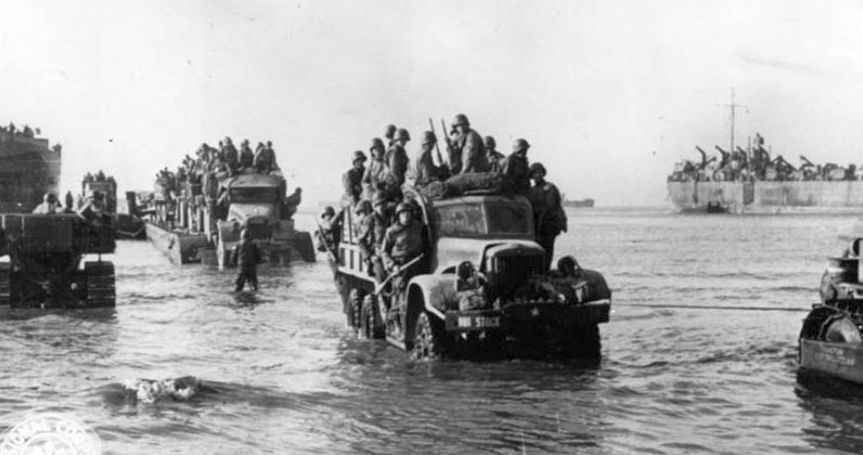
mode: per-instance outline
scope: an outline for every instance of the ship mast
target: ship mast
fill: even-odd
[[[735,149],[735,130],[735,123],[736,107],[746,107],[735,103],[735,90],[732,86],[731,93],[731,103],[727,105],[730,109],[730,147],[729,152],[733,153]]]

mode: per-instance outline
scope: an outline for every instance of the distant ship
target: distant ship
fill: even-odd
[[[595,200],[588,198],[587,199],[575,200],[565,200],[563,204],[565,207],[580,208],[590,208],[594,207]]]
[[[695,147],[701,156],[700,162],[687,160],[677,163],[674,170],[667,178],[668,199],[681,211],[714,213],[775,212],[785,208],[809,207],[830,208],[863,208],[863,175],[855,163],[843,167],[834,163],[815,164],[803,156],[798,157],[802,164],[795,166],[778,153],[771,155],[773,151],[764,147],[764,140],[759,134],[744,148],[734,145],[734,100],[732,91],[731,116],[731,135],[729,148],[715,147],[718,154],[711,156],[699,147]]]
[[[60,183],[61,161],[62,153],[59,145],[50,146],[48,139],[36,137],[35,133],[28,128],[18,131],[8,127],[0,127],[0,213],[30,212],[41,203],[45,193],[50,192],[57,194]]]

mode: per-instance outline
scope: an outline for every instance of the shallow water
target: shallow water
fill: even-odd
[[[107,453],[577,453],[860,453],[863,449],[863,388],[817,377],[797,377],[796,337],[807,307],[817,300],[817,288],[826,256],[838,252],[837,237],[852,228],[854,215],[686,216],[659,209],[570,211],[570,232],[558,239],[557,252],[573,252],[583,266],[603,271],[614,291],[612,322],[602,326],[604,360],[597,366],[536,360],[481,362],[447,360],[415,363],[383,342],[366,342],[346,330],[340,303],[323,257],[315,265],[296,264],[289,269],[261,268],[261,293],[236,296],[231,291],[232,274],[196,266],[174,267],[147,243],[121,242],[117,252],[118,306],[112,311],[55,313],[0,311],[0,430],[37,411],[69,413],[96,429]],[[214,388],[188,402],[133,403],[118,396],[119,383],[131,378],[161,378],[195,375]],[[726,306],[792,309],[788,311],[722,310]],[[698,309],[661,308],[670,304],[699,305]]]

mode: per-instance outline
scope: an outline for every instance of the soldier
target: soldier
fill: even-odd
[[[251,150],[249,141],[248,139],[244,139],[241,144],[241,148],[239,162],[240,160],[240,167],[244,169],[252,169],[254,162],[254,152]]]
[[[230,175],[233,175],[239,167],[239,158],[237,150],[233,144],[230,137],[226,137],[223,145],[220,151],[221,159]]]
[[[344,197],[345,201],[345,205],[354,205],[359,201],[362,194],[362,180],[366,170],[364,164],[367,159],[366,155],[361,151],[355,151],[353,155],[352,168],[345,172],[342,179],[345,192]]]
[[[106,207],[103,193],[94,190],[77,212],[80,217],[98,225],[103,222],[106,215]]]
[[[319,230],[315,233],[318,241],[318,250],[322,252],[329,252],[335,261],[338,249],[338,245],[342,232],[343,210],[336,214],[332,206],[326,206],[320,217],[318,224]]]
[[[385,151],[383,141],[378,138],[373,138],[371,142],[369,150],[371,154],[371,161],[364,174],[362,180],[362,184],[366,199],[371,200],[375,192],[381,183],[385,179],[387,171],[387,166],[385,160]]]
[[[486,136],[484,139],[484,147],[486,152],[486,156],[489,163],[490,171],[493,172],[500,173],[502,169],[502,162],[506,156],[496,150],[496,142],[493,136]]]
[[[384,136],[387,141],[387,148],[393,147],[395,140],[394,138],[397,131],[396,125],[391,124],[386,127]]]
[[[433,132],[429,131],[425,131],[422,138],[420,155],[412,161],[406,177],[407,184],[419,189],[427,185],[431,182],[440,179],[440,171],[439,167],[435,166],[431,152],[437,141]]]
[[[567,219],[562,207],[562,202],[560,194],[556,186],[549,182],[545,181],[546,168],[539,162],[531,164],[529,171],[530,178],[534,180],[534,186],[530,188],[528,197],[532,205],[534,218],[534,225],[537,242],[545,249],[545,270],[549,269],[554,252],[554,246],[555,238],[562,232],[567,232]]]
[[[387,228],[390,223],[390,217],[388,213],[387,202],[385,195],[377,193],[372,204],[373,210],[360,220],[360,227],[358,230],[358,241],[363,255],[367,258],[368,270],[376,278],[379,283],[383,281],[386,275],[382,260],[381,261],[380,251]]]
[[[509,179],[513,186],[515,192],[521,194],[527,194],[530,187],[530,177],[528,172],[529,168],[527,154],[530,145],[525,139],[519,138],[514,141],[512,153],[502,161],[501,166],[503,175]]]
[[[235,282],[236,286],[234,291],[238,292],[243,290],[247,281],[253,290],[258,290],[257,270],[257,266],[262,260],[261,254],[257,246],[251,239],[251,232],[244,228],[241,234],[241,240],[234,248],[232,252],[231,259],[232,264],[240,268],[238,275]]]
[[[274,170],[277,170],[276,159],[274,151],[272,148],[272,142],[267,140],[266,146],[261,147],[254,157],[254,166],[259,172],[268,174]]]
[[[62,207],[59,203],[55,194],[49,192],[45,194],[43,198],[43,202],[36,207],[33,211],[34,214],[46,215],[49,214],[62,213]]]
[[[395,305],[396,310],[393,315],[397,327],[399,319],[398,315],[404,310],[403,290],[410,279],[419,272],[421,262],[416,262],[408,267],[408,263],[424,253],[423,229],[421,223],[414,219],[413,206],[407,202],[401,202],[396,209],[397,222],[387,229],[381,247],[381,255],[388,272],[393,277],[391,291],[396,300],[389,305]]]
[[[392,184],[397,188],[401,186],[404,182],[408,164],[408,159],[405,147],[408,141],[410,141],[410,135],[406,129],[398,129],[395,135],[395,138],[392,145],[386,154],[385,159],[388,169],[388,184]]]
[[[470,128],[469,119],[463,114],[457,114],[452,123],[453,130],[457,133],[452,145],[451,155],[459,159],[449,161],[452,167],[455,162],[457,170],[451,167],[452,176],[458,173],[467,173],[488,172],[490,168],[484,149],[482,137],[477,132]]]

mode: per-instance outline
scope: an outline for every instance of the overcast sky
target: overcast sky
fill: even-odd
[[[759,131],[773,149],[795,159],[801,153],[816,161],[863,162],[863,1],[425,1],[80,1],[0,0],[0,123],[39,126],[45,136],[64,145],[63,187],[75,188],[85,172],[101,168],[117,177],[122,189],[151,189],[154,172],[165,165],[174,167],[203,141],[213,145],[224,136],[256,142],[272,140],[290,187],[301,185],[308,204],[337,197],[353,150],[362,149],[390,123],[408,128],[415,140],[407,145],[413,153],[430,117],[449,119],[463,111],[481,135],[495,135],[501,151],[509,152],[513,138],[524,137],[533,145],[528,157],[549,167],[549,177],[570,198],[594,197],[599,205],[666,205],[665,178],[677,160],[697,157],[694,146],[728,145],[730,92],[736,88],[738,144]]]

